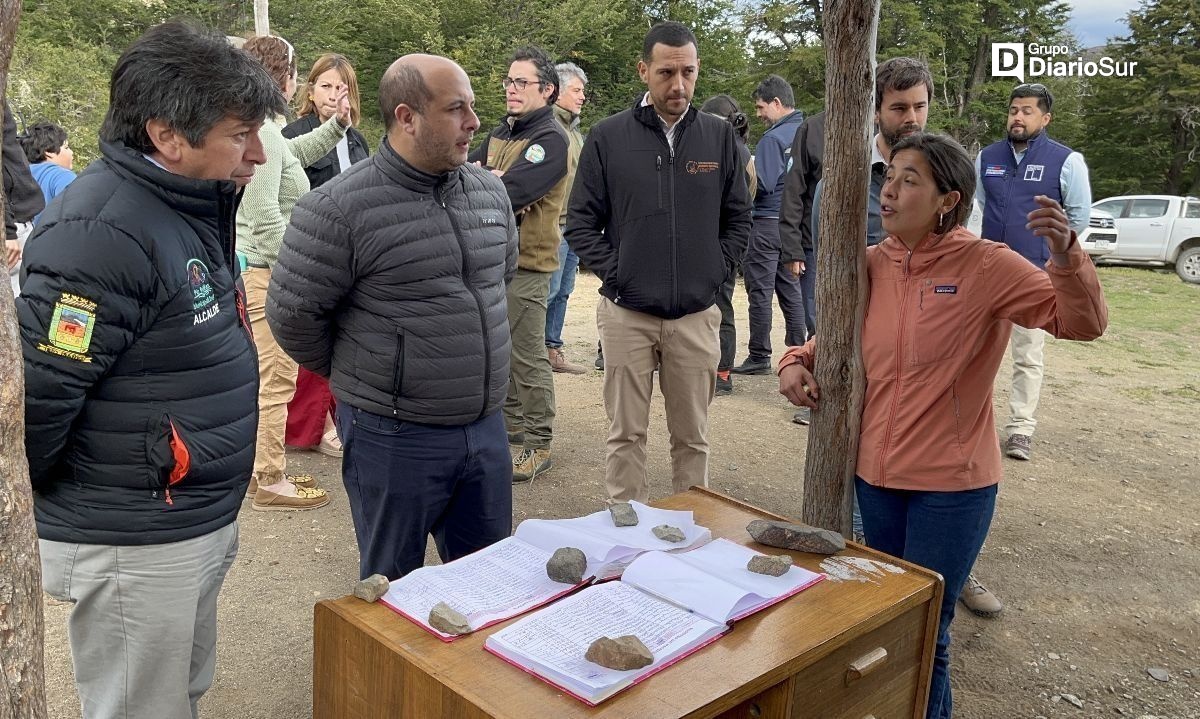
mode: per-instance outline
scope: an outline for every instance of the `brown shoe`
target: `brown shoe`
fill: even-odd
[[[567,359],[561,349],[555,348],[547,347],[547,353],[553,371],[558,373],[579,374],[585,374],[589,371],[584,367],[580,365],[572,363]]]
[[[963,603],[971,612],[979,616],[988,618],[998,616],[1003,610],[1003,605],[1001,601],[971,574],[968,578],[958,600]]]
[[[325,490],[316,488],[307,488],[297,486],[297,496],[284,496],[259,487],[252,503],[252,509],[259,511],[296,511],[314,509],[327,505],[330,500]]]
[[[524,448],[513,460],[513,474],[512,479],[513,483],[530,481],[551,469],[553,465],[550,448],[540,448],[534,449]]]
[[[249,498],[253,498],[257,492],[258,484],[256,477],[252,476],[248,485],[245,497]]]

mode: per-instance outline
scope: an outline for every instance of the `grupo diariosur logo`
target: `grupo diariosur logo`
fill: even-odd
[[[996,77],[1012,77],[1024,82],[1030,77],[1127,77],[1132,75],[1138,61],[1121,60],[1108,56],[1087,58],[1072,52],[1067,45],[1045,45],[1037,43],[991,43],[991,76]]]

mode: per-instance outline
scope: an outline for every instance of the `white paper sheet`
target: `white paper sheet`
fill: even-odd
[[[687,607],[715,621],[725,622],[753,608],[785,595],[817,579],[819,575],[794,565],[781,577],[772,577],[751,572],[746,567],[751,558],[759,553],[723,538],[719,538],[701,547],[686,553],[671,555],[653,552],[638,557],[625,571],[622,581]]]
[[[382,601],[427,626],[426,620],[432,607],[439,602],[444,602],[468,618],[472,628],[476,629],[496,619],[520,613],[568,589],[570,585],[551,581],[546,573],[546,564],[552,553],[515,538],[509,538],[449,564],[421,568],[392,583]]]
[[[621,582],[612,582],[589,587],[516,622],[489,637],[487,645],[588,699],[604,696],[606,689],[629,683],[635,678],[651,673],[690,648],[723,631],[726,627],[646,594]],[[584,657],[590,644],[601,636],[617,637],[635,634],[655,656],[654,663],[640,670],[614,671],[589,662]]]

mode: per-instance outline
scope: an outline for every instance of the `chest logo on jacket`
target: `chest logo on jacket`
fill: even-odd
[[[985,176],[990,177],[1001,177],[1005,175],[1005,167],[1002,165],[988,165],[985,169]]]
[[[62,293],[55,305],[48,332],[49,345],[38,343],[37,348],[41,351],[83,362],[91,362],[92,358],[86,354],[89,348],[95,325],[97,304],[85,298],[68,293]]]
[[[187,275],[193,298],[193,307],[194,313],[193,326],[201,324],[219,313],[219,305],[216,301],[216,294],[210,280],[210,274],[207,267],[199,259],[190,259],[187,264]]]
[[[685,171],[689,174],[693,174],[708,173],[717,171],[720,165],[716,162],[694,161],[688,161],[685,165]]]
[[[1041,182],[1043,178],[1045,166],[1043,165],[1030,165],[1025,168],[1024,181]]]

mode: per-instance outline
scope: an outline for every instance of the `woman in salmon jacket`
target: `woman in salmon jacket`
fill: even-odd
[[[866,251],[870,297],[862,333],[862,351],[867,382],[854,484],[868,545],[940,573],[945,581],[927,718],[950,718],[952,706],[949,679],[949,630],[956,600],[987,535],[1002,469],[992,405],[993,384],[1014,324],[1042,329],[1062,339],[1089,340],[1101,336],[1107,324],[1107,311],[1098,278],[1058,203],[1041,195],[1028,217],[1030,230],[1047,241],[1052,257],[1043,270],[1000,243],[982,240],[962,226],[970,212],[976,181],[973,163],[961,146],[946,136],[918,133],[896,143],[881,194],[881,216],[887,239]],[[817,409],[821,390],[811,372],[819,338],[788,351],[779,362],[780,392],[796,405]]]

